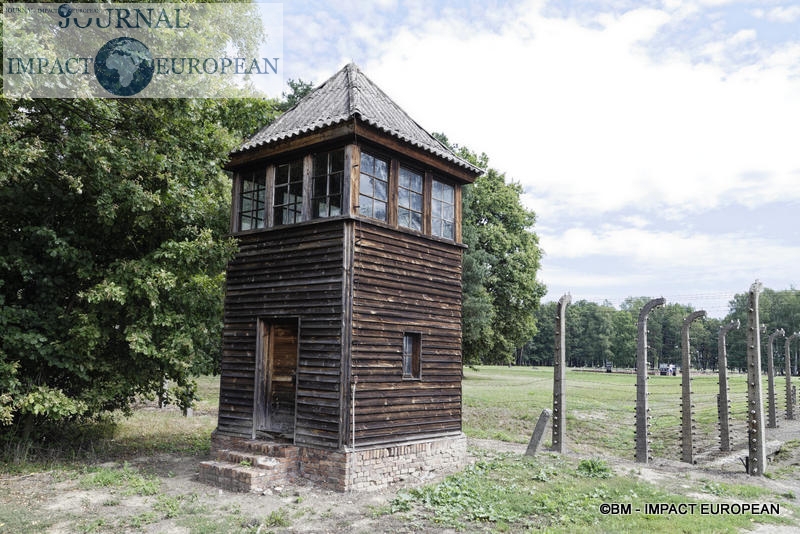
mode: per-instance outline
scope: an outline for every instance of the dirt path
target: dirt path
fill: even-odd
[[[118,484],[87,484],[87,471],[57,470],[25,475],[0,477],[0,510],[6,510],[6,517],[0,516],[0,532],[41,532],[60,533],[83,532],[151,532],[155,533],[232,532],[369,533],[451,532],[428,523],[419,524],[388,513],[389,504],[403,486],[395,486],[387,490],[345,494],[322,490],[302,480],[269,489],[262,494],[239,494],[226,492],[198,482],[198,464],[203,458],[161,454],[155,456],[135,458],[129,462],[128,471],[142,474],[155,484],[155,492],[138,491],[134,479]],[[668,460],[656,460],[647,466],[613,458],[605,458],[618,474],[636,473],[641,479],[656,484],[665,489],[685,493],[688,485],[703,487],[718,482],[761,486],[778,494],[800,495],[800,478],[797,474],[800,463],[800,443],[785,443],[800,437],[800,422],[791,422],[768,432],[769,446],[773,460],[770,477],[749,477],[738,459],[746,451],[736,451],[723,457],[718,455],[696,466]],[[472,451],[479,449],[497,452],[524,453],[526,445],[473,439],[468,442]],[[587,449],[574,454],[582,457],[601,456]],[[98,467],[118,471],[121,465],[113,463]],[[16,522],[9,512],[25,516]],[[699,498],[714,497],[700,494]]]

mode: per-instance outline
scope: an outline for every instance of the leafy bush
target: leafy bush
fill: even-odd
[[[609,478],[612,474],[612,470],[604,460],[593,458],[595,459],[587,459],[581,460],[577,468],[578,473],[584,476],[592,478]]]

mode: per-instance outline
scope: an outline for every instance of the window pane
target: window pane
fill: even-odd
[[[313,176],[320,176],[327,175],[327,154],[318,154],[313,156],[313,167],[312,172]]]
[[[420,378],[421,360],[420,334],[404,334],[403,339],[402,366],[403,378]]]
[[[386,221],[387,217],[387,203],[375,200],[374,205],[374,218],[384,221]]]
[[[388,165],[386,161],[380,160],[376,160],[375,175],[379,178],[384,181],[388,179]]]
[[[412,194],[408,190],[401,187],[398,192],[398,205],[401,207],[408,208],[411,204],[410,195]]]
[[[388,162],[366,152],[361,152],[361,159],[359,194],[359,215],[387,221],[386,205],[388,200]]]
[[[422,227],[423,198],[421,193],[423,188],[423,176],[416,172],[407,168],[400,167],[400,176],[398,192],[398,208],[404,208],[404,216],[398,220],[398,225],[415,230],[421,231]]]
[[[403,227],[411,227],[411,214],[408,210],[403,208],[398,208],[398,224]]]
[[[411,197],[411,207],[414,211],[421,212],[423,211],[423,199],[422,195],[413,194]]]
[[[276,171],[275,184],[283,184],[288,183],[289,179],[289,165],[279,165]]]
[[[261,171],[253,171],[243,176],[241,180],[241,191],[237,200],[239,211],[238,229],[242,231],[250,230],[264,227],[265,211],[266,189],[265,178]]]
[[[451,240],[454,236],[454,225],[452,222],[446,221],[444,223],[443,221],[442,237],[450,238]]]
[[[344,152],[343,148],[330,153],[330,173],[340,172],[344,172]]]
[[[416,192],[422,192],[422,176],[416,172],[400,167],[400,186],[405,188],[410,189]]]
[[[442,197],[444,201],[451,204],[454,203],[454,188],[451,186],[442,184]]]
[[[311,201],[312,211],[312,217],[316,218],[333,216],[341,214],[342,181],[344,164],[344,150],[340,149],[330,152],[314,155],[313,159],[312,180],[312,197]],[[297,192],[298,210],[302,205],[302,165],[298,165],[297,170],[297,179],[291,179],[299,184],[298,188],[292,188],[293,193]]]
[[[415,191],[415,192],[422,193],[423,187],[423,180],[422,175],[416,174],[414,174],[414,177],[411,184],[411,189]]]
[[[321,199],[314,199],[312,202],[312,212],[314,217],[327,217],[327,205],[324,198]]]
[[[443,210],[442,218],[448,221],[453,221],[454,219],[454,207],[452,204],[448,205],[447,204],[443,206]]]
[[[435,200],[431,202],[432,212],[432,217],[438,219],[442,218],[442,206],[441,201],[437,201]]]
[[[323,197],[327,195],[327,176],[322,176],[314,178],[313,183],[313,197]]]
[[[388,200],[388,183],[384,181],[377,180],[374,183],[375,187],[375,191],[374,198],[385,201]]]
[[[359,186],[359,191],[362,195],[373,196],[374,188],[374,179],[362,173],[360,177]]]
[[[401,167],[399,174],[399,187],[409,189],[410,187],[410,171],[407,170]]]
[[[372,202],[373,202],[372,198],[361,195],[359,198],[359,214],[363,216],[372,217]]]
[[[302,160],[298,160],[291,163],[290,170],[291,181],[297,181],[302,182],[303,164]]]
[[[422,231],[422,217],[421,213],[414,212],[410,215],[412,217],[410,226],[413,230]]]
[[[403,360],[402,364],[403,368],[403,375],[407,377],[412,376],[412,354],[403,354]]]
[[[375,161],[374,157],[367,153],[362,152],[361,157],[361,172],[371,174],[369,175],[374,175],[374,169]]]
[[[283,186],[279,186],[275,188],[275,206],[279,206],[288,203],[288,186],[284,185]]]
[[[432,195],[434,199],[441,200],[442,198],[442,183],[434,180],[432,186]]]
[[[331,196],[329,202],[330,200],[329,216],[336,216],[341,215],[341,196]]]
[[[290,186],[290,192],[292,196],[302,198],[303,190],[303,186],[302,182],[292,182]]]
[[[330,178],[330,185],[329,194],[332,195],[337,195],[337,196],[342,194],[342,179],[343,175],[340,171],[336,173],[331,175]]]

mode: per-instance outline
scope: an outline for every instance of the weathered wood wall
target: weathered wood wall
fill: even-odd
[[[273,319],[298,318],[300,327],[295,436],[296,443],[336,448],[340,445],[342,368],[343,290],[345,279],[343,264],[343,241],[345,222],[340,220],[318,221],[239,235],[240,251],[228,267],[226,289],[218,430],[225,434],[249,437],[253,430],[255,364],[258,318]]]
[[[461,246],[393,230],[363,221],[356,223],[354,255],[352,358],[351,373],[357,378],[355,416],[355,446],[395,443],[461,431]],[[403,336],[405,332],[421,333],[421,375],[419,380],[403,379],[402,366]],[[347,438],[349,443],[352,430],[348,422]],[[348,421],[353,417],[348,406]]]
[[[355,436],[356,446],[399,443],[461,431],[461,246],[353,219],[333,219],[238,235],[241,251],[228,267],[220,401],[219,432],[249,437],[253,430],[253,403],[258,320],[299,318],[299,341],[295,443],[333,448],[350,445],[352,409],[348,384],[356,376]],[[402,370],[403,333],[421,334],[421,378],[404,380]],[[347,317],[352,301],[352,321]],[[352,254],[352,279],[349,268]]]

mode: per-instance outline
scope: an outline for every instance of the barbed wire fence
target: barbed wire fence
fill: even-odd
[[[759,360],[769,364],[766,354],[761,354],[759,337],[748,331],[748,349],[754,349],[758,344],[757,360],[753,359],[753,351],[748,351],[748,367],[753,377],[741,372],[715,373],[682,366],[681,372],[688,378],[677,380],[675,376],[648,375],[645,357],[645,387],[639,387],[643,380],[635,375],[611,379],[606,375],[596,379],[566,380],[562,377],[554,388],[561,388],[575,429],[566,428],[569,440],[576,444],[596,447],[622,458],[635,458],[640,461],[640,427],[645,428],[645,463],[654,457],[687,461],[685,433],[690,432],[690,463],[705,462],[729,451],[749,448],[753,459],[753,440],[757,438],[763,451],[764,430],[753,423],[768,414],[771,427],[795,418],[796,395],[791,381],[793,368],[791,356],[775,350],[768,374],[762,375]],[[733,294],[710,293],[679,296],[720,301],[720,297],[733,298]],[[748,316],[749,330],[758,322],[757,311],[754,317]],[[554,409],[562,409],[565,403],[554,397]],[[751,299],[756,286],[756,308],[760,284],[756,283],[750,291]],[[718,305],[713,312],[727,312],[727,306]],[[683,380],[692,380],[692,387],[681,387]],[[640,389],[645,389],[645,403],[641,402]],[[726,398],[721,394],[720,381],[727,382],[723,385]],[[729,409],[724,411],[719,403],[724,400]],[[727,426],[721,419],[727,410]],[[753,470],[751,462],[750,474],[760,474],[759,470]],[[693,312],[694,318],[700,318],[704,313]],[[683,405],[687,405],[689,420],[684,410]],[[754,407],[755,398],[762,405]],[[726,430],[723,444],[723,425]],[[563,343],[557,345],[563,352]],[[641,361],[637,356],[637,367]]]

